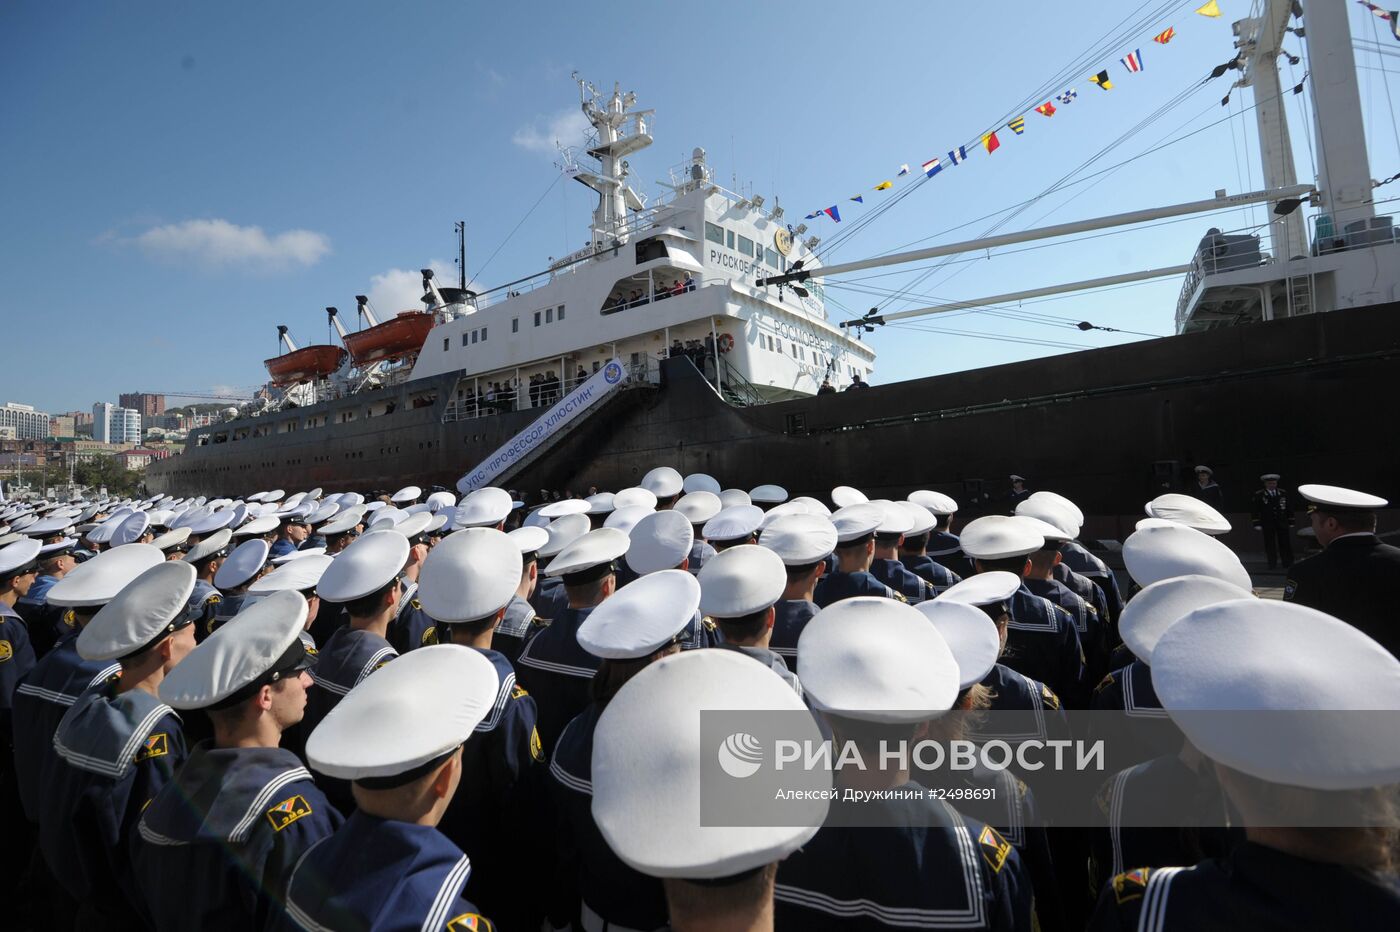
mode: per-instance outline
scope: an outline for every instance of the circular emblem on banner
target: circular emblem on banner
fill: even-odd
[[[775,249],[784,256],[789,256],[792,246],[792,236],[785,228],[778,228],[774,234],[773,240]]]
[[[604,368],[603,372],[605,381],[609,384],[617,384],[623,377],[623,371],[621,366],[615,362],[610,362]]]

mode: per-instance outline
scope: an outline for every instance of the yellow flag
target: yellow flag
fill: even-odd
[[[892,187],[892,181],[887,180],[875,186],[874,190],[884,190]]]
[[[1215,18],[1219,18],[1221,14],[1217,0],[1210,0],[1205,5],[1195,10],[1196,13],[1207,17]]]

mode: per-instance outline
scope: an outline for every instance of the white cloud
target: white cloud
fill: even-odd
[[[270,235],[259,226],[242,226],[217,218],[190,220],[154,227],[134,237],[118,241],[133,243],[149,256],[167,261],[188,260],[210,267],[233,267],[275,270],[295,266],[311,266],[331,252],[329,237],[310,230],[296,229]]]
[[[556,151],[555,141],[568,145],[580,145],[591,126],[579,108],[557,112],[549,117],[538,119],[516,130],[511,141],[518,146],[532,152],[552,153]]]
[[[392,268],[372,276],[366,294],[377,317],[382,321],[402,311],[411,309],[420,310],[424,307],[420,300],[423,293],[421,273],[419,269]],[[441,285],[456,285],[458,280],[456,265],[450,260],[434,259],[425,266],[433,269],[436,281]],[[346,321],[346,326],[351,326],[352,321]]]

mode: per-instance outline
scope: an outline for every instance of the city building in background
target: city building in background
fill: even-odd
[[[126,443],[139,444],[142,439],[141,415],[139,411],[99,401],[93,408],[93,423],[92,436],[95,441],[106,443]]]
[[[49,413],[38,411],[32,406],[8,402],[0,410],[0,427],[14,427],[16,439],[43,439],[49,436]]]
[[[149,425],[149,419],[165,413],[165,396],[158,394],[136,392],[132,393],[120,393],[118,402],[121,407],[137,411],[143,419],[143,424]]]
[[[71,438],[76,436],[76,422],[70,414],[49,416],[49,436],[56,438]]]
[[[155,460],[164,458],[170,455],[170,451],[165,449],[157,449],[139,447],[119,452],[115,454],[118,460],[129,470],[143,469]]]

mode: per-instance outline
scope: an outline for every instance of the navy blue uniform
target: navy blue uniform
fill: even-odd
[[[212,616],[205,624],[205,630],[202,636],[207,636],[228,622],[242,609],[247,597],[246,592],[231,592],[229,593],[221,593],[221,600],[214,606]]]
[[[538,727],[546,758],[550,755],[564,727],[589,704],[590,682],[600,663],[598,658],[584,650],[577,642],[577,630],[591,612],[592,608],[568,608],[529,639],[519,655],[515,666],[519,680],[534,698],[538,709]]]
[[[574,902],[583,914],[600,917],[604,922],[640,930],[658,929],[668,923],[668,912],[661,880],[634,871],[617,857],[600,833],[592,817],[591,761],[595,727],[605,707],[593,702],[567,725],[554,751],[549,768],[551,791],[558,817],[556,836],[559,862],[554,902],[551,906],[551,918],[557,926],[572,917]]]
[[[1012,741],[1032,739],[1042,741],[1068,738],[1070,733],[1068,721],[1058,696],[1050,687],[998,662],[981,682],[991,693],[988,711],[1002,713],[1025,713],[1016,715],[999,715],[985,718],[970,738],[980,742],[995,739]]]
[[[436,621],[425,613],[416,595],[418,583],[411,583],[404,589],[397,606],[395,616],[388,628],[388,641],[400,655],[422,646],[426,646],[439,643],[436,630]]]
[[[926,552],[934,561],[963,578],[973,575],[975,571],[972,561],[962,551],[959,537],[949,532],[936,530],[931,532]]]
[[[213,622],[223,598],[222,593],[206,580],[197,579],[187,605],[187,617],[194,623],[196,636],[201,641],[212,630],[210,626]]]
[[[844,573],[840,571],[821,576],[818,580],[814,592],[814,601],[819,607],[824,608],[838,601],[859,596],[870,596],[890,598],[907,603],[907,598],[867,572]]]
[[[791,687],[800,699],[805,695],[797,674],[791,670],[782,655],[768,648],[727,644],[717,645],[723,649],[733,650],[745,654],[768,668]]]
[[[905,554],[900,556],[900,562],[911,572],[931,583],[939,594],[962,580],[960,575],[937,562],[928,554]]]
[[[286,912],[272,927],[280,932],[332,930],[375,930],[379,932],[487,932],[494,927],[462,893],[473,870],[470,858],[434,827],[382,819],[357,811],[333,834],[315,843],[295,867],[287,886]]]
[[[1324,550],[1297,562],[1289,569],[1284,592],[1284,600],[1319,610],[1349,623],[1400,657],[1400,626],[1395,617],[1393,606],[1400,582],[1400,548],[1381,543],[1375,534],[1353,534],[1334,539]]]
[[[1108,615],[1112,624],[1116,625],[1123,603],[1116,577],[1103,561],[1089,551],[1076,541],[1068,541],[1061,544],[1062,565],[1068,570],[1088,578],[1102,590],[1108,604]]]
[[[388,641],[373,632],[344,627],[337,630],[318,651],[315,665],[308,672],[314,684],[307,690],[307,700],[304,717],[297,727],[297,740],[303,743],[325,717],[351,689],[379,668],[399,655]],[[337,807],[349,811],[355,806],[348,781],[324,776],[320,787]]]
[[[497,625],[493,635],[492,646],[514,664],[520,653],[537,616],[536,611],[527,600],[517,594],[512,597],[501,620]]]
[[[539,616],[545,619],[559,618],[568,608],[568,596],[560,576],[546,576],[540,578],[534,593],[529,597],[529,602]]]
[[[1099,616],[1096,608],[1067,586],[1055,579],[1030,579],[1025,580],[1026,587],[1035,595],[1047,599],[1065,611],[1073,621],[1085,659],[1085,674],[1083,678],[1087,683],[1095,683],[1108,668],[1109,637],[1105,620]]]
[[[285,538],[278,538],[270,547],[268,555],[269,560],[275,559],[297,551],[297,545],[289,539]]]
[[[1138,659],[1110,673],[1095,688],[1090,705],[1091,710],[1125,713],[1133,722],[1133,728],[1125,732],[1114,742],[1116,760],[1140,762],[1177,750],[1184,739],[1180,731],[1163,708],[1153,686],[1150,667]]]
[[[117,694],[115,681],[85,692],[63,715],[53,739],[53,747],[62,762],[52,768],[40,802],[40,844],[49,869],[73,898],[82,902],[87,925],[109,923],[119,926],[134,922],[141,899],[131,872],[129,849],[140,814],[185,760],[186,752],[180,720],[173,709],[140,688]]]
[[[13,780],[14,754],[12,723],[12,705],[15,692],[21,679],[33,669],[37,661],[29,640],[27,625],[5,602],[0,602],[0,798],[9,797]],[[7,859],[0,858],[0,865],[5,864]]]
[[[58,578],[46,575],[38,575],[25,595],[17,600],[14,608],[27,624],[31,646],[37,659],[45,656],[66,632],[72,630],[72,624],[64,625],[63,620],[67,614],[65,609],[55,606],[49,606],[46,601],[49,590],[58,582]]]
[[[932,598],[939,593],[933,584],[908,569],[899,560],[876,557],[872,561],[869,573],[881,582],[903,595],[908,602],[915,603]]]
[[[1089,578],[1074,571],[1062,562],[1054,567],[1053,576],[1055,580],[1068,588],[1094,607],[1104,631],[1105,642],[1111,649],[1118,640],[1115,621],[1116,617],[1109,612],[1108,600],[1103,589]]]
[[[789,929],[880,930],[894,926],[1002,930],[1033,929],[1033,893],[1015,848],[993,828],[961,815],[941,801],[925,799],[884,799],[860,804],[859,817],[868,827],[824,826],[811,841],[779,864],[775,892],[775,926]],[[912,782],[903,788],[918,790]]]
[[[803,600],[790,600],[784,599],[775,604],[775,623],[770,639],[770,648],[788,661],[790,665],[795,665],[797,658],[797,647],[799,638],[804,627],[820,609],[815,602]]]
[[[329,835],[343,823],[343,817],[330,805],[298,758],[283,748],[219,749],[206,742],[195,747],[187,763],[147,807],[138,826],[139,839],[132,846],[134,870],[151,923],[158,932],[227,930],[231,932],[266,928],[281,911],[286,881],[298,861],[311,845]]]
[[[1007,639],[1002,661],[1005,665],[1047,684],[1062,698],[1074,704],[1080,698],[1084,658],[1077,631],[1069,614],[1047,600],[1031,593],[1024,584],[1009,598],[1010,620],[1007,627]]]

